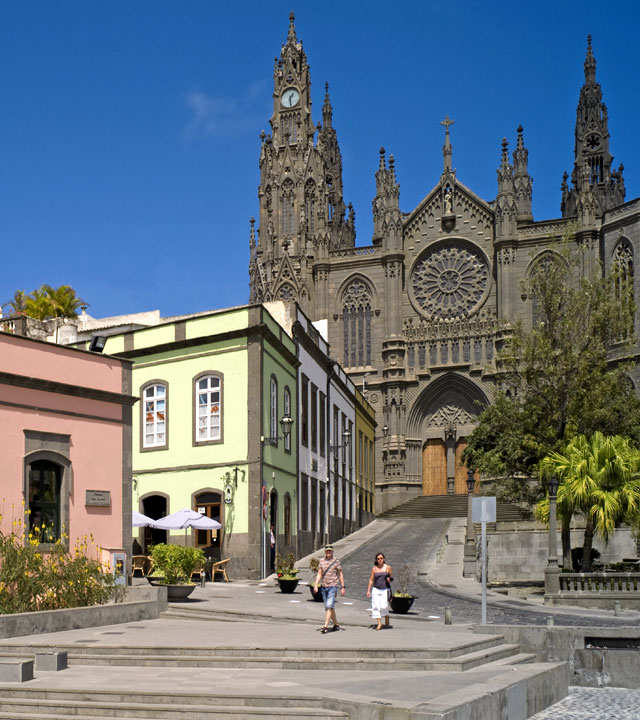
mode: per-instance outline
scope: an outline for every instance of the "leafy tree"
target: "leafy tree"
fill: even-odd
[[[640,515],[640,452],[631,446],[628,439],[620,436],[605,436],[598,431],[588,439],[583,435],[577,436],[570,441],[564,453],[552,452],[540,462],[540,474],[545,480],[554,473],[560,482],[557,495],[557,511],[563,530],[563,555],[565,567],[569,565],[568,559],[571,553],[569,529],[572,516],[579,511],[585,516],[586,523],[583,548],[583,572],[591,571],[591,552],[594,535],[608,541],[614,529],[622,522],[637,523]],[[548,497],[537,506],[537,516],[548,521]]]
[[[640,442],[640,402],[628,377],[632,363],[627,356],[633,337],[631,330],[634,306],[629,300],[629,293],[614,271],[605,278],[601,271],[588,278],[580,275],[580,252],[572,251],[567,237],[561,254],[548,254],[522,289],[533,299],[534,321],[530,331],[519,321],[506,330],[505,344],[498,355],[499,388],[493,405],[482,412],[463,456],[464,464],[498,480],[498,494],[513,499],[531,499],[526,492],[532,488],[524,479],[537,475],[538,463],[552,452],[561,452],[572,438],[580,434],[590,436],[597,431],[610,435],[626,435],[636,443]],[[533,486],[539,498],[545,489]]]

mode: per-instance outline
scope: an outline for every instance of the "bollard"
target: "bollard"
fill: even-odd
[[[445,607],[444,620],[444,624],[447,625],[451,625],[452,623],[452,613],[450,605]]]
[[[206,571],[204,568],[201,570],[200,577],[200,587],[205,589],[206,585]]]
[[[619,616],[621,611],[621,605],[619,600],[615,600],[614,603],[614,614],[615,616]]]
[[[552,617],[547,617],[546,621],[546,625],[549,627],[555,626],[554,625],[554,618]]]

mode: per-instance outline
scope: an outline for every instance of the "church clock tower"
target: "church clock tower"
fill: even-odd
[[[616,170],[612,170],[613,157],[609,150],[608,111],[602,99],[601,85],[596,80],[596,64],[589,34],[587,50],[584,66],[585,82],[580,91],[575,128],[574,166],[571,176],[571,187],[567,184],[568,174],[564,173],[562,184],[562,217],[579,217],[585,213],[585,208],[591,209],[593,216],[600,217],[606,210],[624,203],[625,191],[623,177],[623,164]]]
[[[291,13],[287,39],[274,66],[273,112],[270,120],[271,134],[261,133],[259,202],[260,206],[257,239],[252,218],[250,242],[250,303],[273,300],[295,301],[313,318],[325,316],[327,299],[327,258],[330,250],[355,246],[355,212],[344,204],[342,185],[342,160],[335,130],[332,125],[332,111],[327,84],[322,112],[323,122],[314,127],[311,113],[310,76],[306,54],[296,36],[293,13]]]

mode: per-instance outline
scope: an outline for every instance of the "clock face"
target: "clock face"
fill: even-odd
[[[286,108],[290,108],[295,107],[298,103],[300,98],[299,93],[295,88],[287,88],[283,93],[281,97],[281,102],[282,106]]]

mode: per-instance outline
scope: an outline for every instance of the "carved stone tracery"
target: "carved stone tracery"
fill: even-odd
[[[466,317],[475,311],[483,299],[488,286],[489,268],[482,252],[469,243],[447,241],[437,244],[424,253],[413,268],[411,280],[411,289],[415,303],[423,314],[431,318],[447,318]]]

